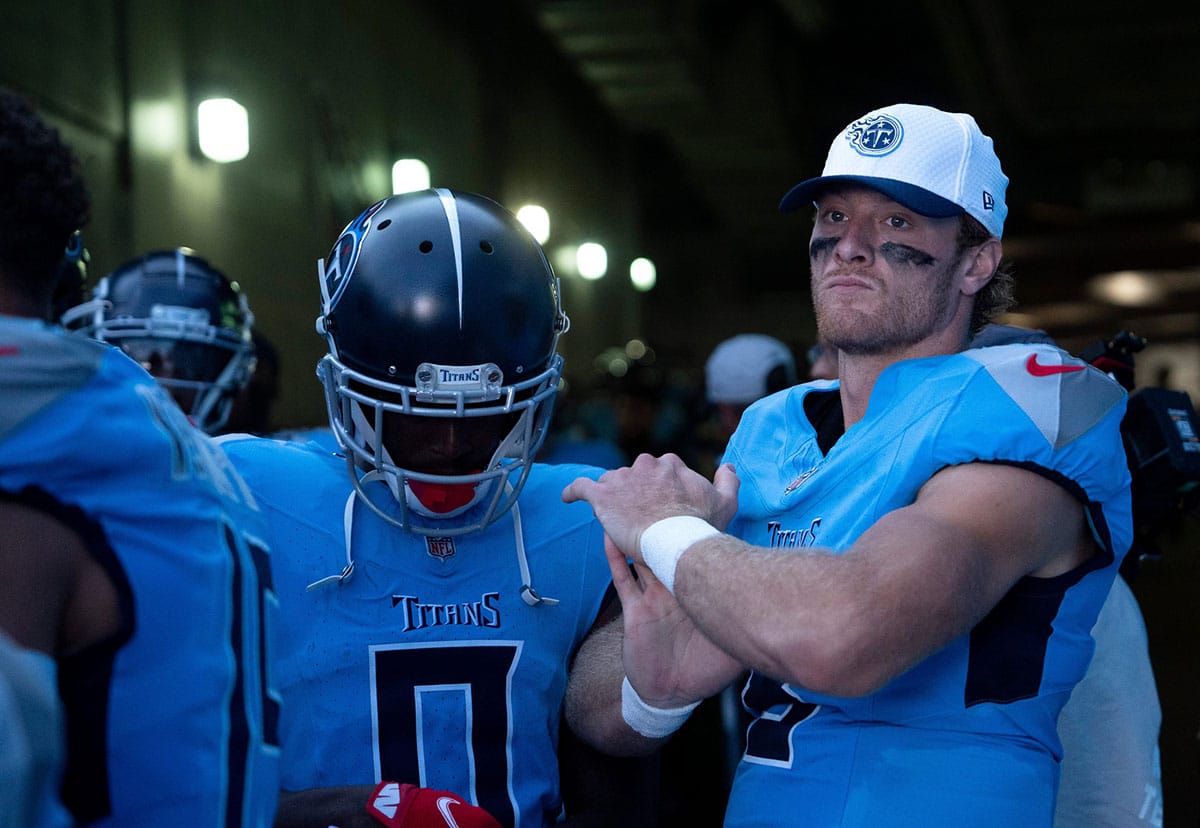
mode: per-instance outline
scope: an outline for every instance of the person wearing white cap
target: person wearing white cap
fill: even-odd
[[[708,402],[715,406],[722,442],[727,441],[734,431],[743,412],[752,403],[765,396],[795,384],[797,377],[794,357],[787,345],[775,338],[764,334],[748,333],[734,336],[719,343],[705,362],[705,391]]]
[[[1119,428],[1125,408],[1125,390],[1101,372],[1049,344],[1022,344],[968,350],[969,337],[1011,302],[1011,277],[1000,266],[1008,184],[992,144],[970,115],[899,103],[856,118],[833,140],[822,175],[799,183],[781,201],[784,212],[815,206],[809,248],[812,292],[820,339],[839,348],[839,381],[802,383],[747,410],[711,483],[668,454],[567,486],[564,499],[589,501],[607,532],[609,564],[624,608],[623,681],[607,689],[605,715],[576,725],[577,732],[608,751],[651,750],[685,720],[692,706],[751,668],[741,699],[753,717],[725,815],[726,826],[1051,826],[1059,775],[1058,712],[1086,669],[1094,647],[1089,634],[1131,541],[1130,485]]]

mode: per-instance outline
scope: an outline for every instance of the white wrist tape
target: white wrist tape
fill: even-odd
[[[669,736],[681,727],[698,705],[699,701],[680,708],[663,709],[649,705],[639,696],[626,675],[622,682],[622,718],[634,730],[645,737],[658,739]]]
[[[640,541],[640,548],[643,559],[649,568],[668,590],[674,593],[674,578],[679,559],[693,543],[722,533],[714,527],[699,517],[681,515],[666,518],[653,523],[643,531]]]

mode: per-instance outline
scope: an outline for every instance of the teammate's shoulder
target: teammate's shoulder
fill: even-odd
[[[561,482],[564,486],[573,480],[582,477],[597,479],[608,470],[604,468],[582,463],[535,463],[530,471],[529,483],[554,484]]]
[[[69,334],[64,330],[37,320],[0,316],[0,358],[5,369],[0,372],[0,387],[17,389],[28,384],[66,386],[75,384],[86,379],[97,370],[111,348],[103,343],[80,336]]]
[[[534,521],[545,520],[562,525],[578,526],[594,520],[592,509],[585,501],[566,503],[562,500],[562,491],[575,480],[580,478],[597,479],[608,470],[602,468],[583,464],[550,464],[534,463],[518,501],[522,514],[530,516]]]
[[[333,460],[344,463],[344,459],[323,446],[313,442],[296,442],[278,439],[272,436],[262,436],[244,433],[232,433],[213,438],[231,460],[237,463],[314,463]]]
[[[264,435],[272,439],[284,442],[302,444],[314,444],[326,452],[333,454],[341,452],[341,448],[331,429],[327,426],[314,426],[311,427],[286,428]]]
[[[63,398],[87,387],[96,394],[109,395],[114,388],[144,380],[147,385],[154,381],[118,349],[100,342],[67,332],[61,328],[35,320],[0,316],[0,396],[6,403],[0,407],[0,436],[12,433],[40,412]],[[105,396],[105,400],[119,402],[124,391],[119,391],[117,397]]]

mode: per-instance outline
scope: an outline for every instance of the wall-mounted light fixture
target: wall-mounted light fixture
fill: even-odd
[[[527,204],[518,209],[515,215],[519,220],[540,244],[544,244],[550,238],[550,218],[547,210],[540,205],[532,204]]]
[[[392,190],[394,194],[398,194],[422,190],[430,188],[431,180],[429,168],[425,162],[416,158],[404,158],[396,161],[392,167]]]
[[[249,151],[249,138],[248,115],[246,108],[231,98],[208,98],[198,103],[196,111],[196,122],[198,146],[204,156],[221,164],[240,160],[246,157]]]

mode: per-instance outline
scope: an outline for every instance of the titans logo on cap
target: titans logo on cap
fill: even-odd
[[[371,218],[386,204],[386,199],[378,202],[365,210],[347,226],[329,254],[323,275],[324,283],[324,296],[327,297],[326,311],[334,307],[348,283],[359,254],[363,240],[371,226]]]
[[[899,121],[887,115],[882,114],[856,121],[847,128],[845,138],[859,154],[869,156],[880,156],[888,154],[898,146],[903,136],[903,127]]]

